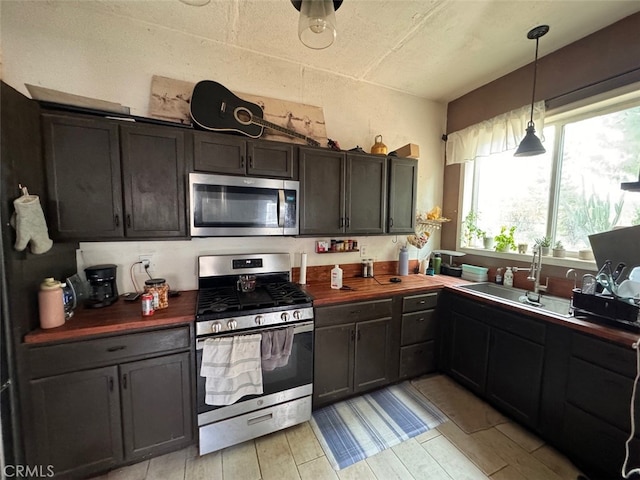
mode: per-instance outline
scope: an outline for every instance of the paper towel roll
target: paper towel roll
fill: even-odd
[[[300,269],[300,273],[299,284],[306,284],[307,257],[307,253],[302,253],[301,256]]]

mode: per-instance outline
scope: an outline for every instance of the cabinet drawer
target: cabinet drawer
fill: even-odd
[[[625,349],[594,338],[579,334],[574,334],[572,340],[572,354],[587,361],[631,378],[635,378],[635,364],[636,366],[635,352],[630,349]]]
[[[544,324],[540,322],[518,315],[491,308],[487,308],[485,312],[487,317],[486,321],[493,326],[539,344],[544,344],[545,340],[546,328]]]
[[[424,374],[435,370],[435,341],[429,341],[401,348],[400,357],[400,372],[399,376],[401,379],[405,378],[409,378]]]
[[[403,313],[411,312],[428,309],[435,308],[437,303],[438,295],[437,291],[432,293],[422,294],[407,296],[403,297]]]
[[[129,334],[48,346],[31,348],[29,353],[32,378],[36,378],[103,365],[115,364],[125,359],[144,356],[149,354],[187,349],[191,346],[189,326],[141,333]]]
[[[402,328],[401,341],[402,345],[409,345],[434,339],[436,335],[436,323],[435,310],[426,310],[402,315]]]
[[[321,307],[315,309],[315,323],[317,327],[341,324],[392,316],[392,299],[383,299],[381,300],[362,302],[357,302],[333,306]]]
[[[624,431],[629,431],[629,405],[631,397],[633,384],[632,380],[620,375],[574,357],[570,362],[570,368],[567,389],[567,400],[575,405],[608,423]],[[636,410],[640,409],[640,397],[636,397]]]

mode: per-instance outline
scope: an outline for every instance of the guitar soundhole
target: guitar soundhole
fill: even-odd
[[[242,124],[245,125],[249,125],[251,124],[252,116],[251,112],[245,108],[241,107],[239,107],[235,109],[234,113],[237,121]]]

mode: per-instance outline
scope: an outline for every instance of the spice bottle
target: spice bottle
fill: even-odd
[[[58,327],[65,323],[64,298],[62,284],[53,278],[45,278],[38,293],[39,309],[40,322],[41,328],[46,329]]]
[[[168,307],[168,294],[169,288],[164,278],[158,278],[154,279],[150,279],[145,281],[144,292],[153,295],[153,309],[156,310],[163,309]]]

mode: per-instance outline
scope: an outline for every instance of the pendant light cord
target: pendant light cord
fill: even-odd
[[[535,52],[534,71],[533,82],[532,97],[531,104],[530,121],[530,125],[533,124],[533,117],[535,97],[536,84],[537,80],[537,66],[538,54],[539,36],[536,40],[536,48]]]

